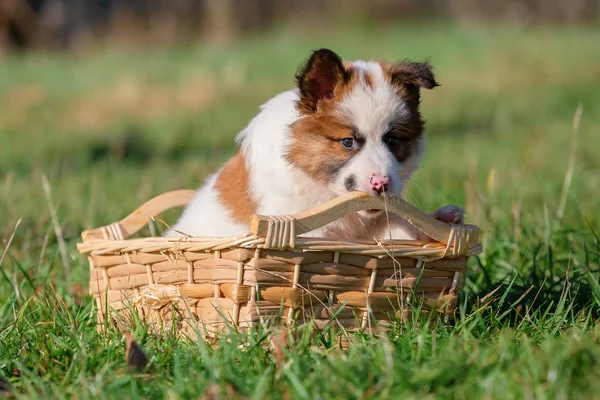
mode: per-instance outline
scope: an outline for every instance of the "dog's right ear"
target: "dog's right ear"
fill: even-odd
[[[441,86],[436,82],[431,65],[427,62],[413,62],[407,60],[394,65],[391,70],[392,83],[398,86],[412,86],[418,88],[433,89],[434,87]]]
[[[348,81],[350,74],[345,70],[341,58],[335,53],[327,48],[314,51],[303,67],[296,74],[297,83],[300,93],[300,106],[303,111],[310,112],[314,112],[317,108],[317,104],[320,100],[334,98],[335,87]]]

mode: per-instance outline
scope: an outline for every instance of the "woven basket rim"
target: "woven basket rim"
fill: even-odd
[[[445,223],[431,218],[403,199],[390,197],[384,199],[355,192],[338,198],[319,206],[291,216],[268,216],[254,215],[251,222],[250,233],[227,237],[193,237],[189,236],[126,238],[137,232],[157,215],[171,208],[186,205],[193,197],[195,191],[182,190],[165,193],[150,200],[122,220],[103,227],[87,230],[82,233],[83,242],[76,245],[80,253],[91,255],[132,252],[189,251],[212,251],[236,248],[302,251],[330,251],[368,255],[376,257],[398,256],[423,257],[427,259],[475,255],[483,251],[479,239],[479,228],[474,225],[458,225]],[[384,207],[390,212],[402,217],[414,226],[434,239],[430,241],[389,239],[368,241],[340,240],[304,236],[304,234],[355,211]]]
[[[193,237],[145,237],[122,240],[102,239],[92,239],[76,245],[81,254],[102,255],[113,253],[137,252],[142,253],[168,251],[178,253],[189,251],[215,251],[239,248],[248,249],[260,249],[301,252],[314,251],[331,251],[343,253],[368,255],[377,257],[396,256],[402,256],[423,257],[428,259],[444,257],[447,245],[439,242],[429,242],[414,240],[389,240],[368,242],[364,241],[342,241],[324,238],[317,238],[305,237],[296,239],[294,247],[285,247],[277,249],[265,247],[265,239],[255,235],[248,234],[232,237],[207,238]],[[483,247],[479,244],[460,255],[469,256],[480,254]]]

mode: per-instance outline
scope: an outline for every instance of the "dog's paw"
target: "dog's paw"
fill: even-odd
[[[438,209],[429,215],[432,217],[443,222],[458,224],[464,224],[464,217],[465,211],[461,208],[457,206],[453,205],[448,205]]]

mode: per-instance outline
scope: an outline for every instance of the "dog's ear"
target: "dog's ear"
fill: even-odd
[[[336,87],[348,81],[350,74],[345,70],[341,58],[335,53],[327,48],[314,51],[303,67],[298,72],[296,75],[297,84],[300,92],[300,106],[307,111],[315,111],[320,100],[334,98],[334,92]]]
[[[391,71],[391,77],[392,83],[398,86],[410,86],[418,88],[432,89],[437,86],[441,86],[436,82],[431,65],[427,62],[419,62],[403,61],[392,66]]]

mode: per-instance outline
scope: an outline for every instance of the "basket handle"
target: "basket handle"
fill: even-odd
[[[304,234],[320,228],[351,213],[370,209],[379,210],[387,209],[391,213],[401,217],[420,231],[435,240],[454,248],[457,253],[464,253],[479,243],[479,228],[473,225],[454,225],[437,220],[424,213],[408,202],[398,197],[392,196],[380,196],[376,197],[360,192],[353,192],[302,212],[288,216],[270,216],[254,215],[251,222],[251,233],[258,236],[267,238],[266,247],[273,248],[293,246],[295,236]]]
[[[84,242],[90,240],[97,239],[123,240],[139,231],[155,216],[172,208],[183,206],[187,205],[193,198],[196,192],[193,190],[177,190],[162,194],[148,201],[126,217],[120,221],[109,225],[84,231],[81,235]]]
[[[295,237],[320,228],[334,221],[354,212],[371,209],[386,209],[390,212],[401,217],[423,233],[437,241],[452,247],[454,251],[462,254],[479,243],[479,228],[472,225],[453,225],[432,218],[404,200],[394,196],[376,197],[359,192],[353,192],[302,212],[289,216],[268,216],[254,215],[251,220],[250,232],[254,235],[267,238],[265,248],[293,247]],[[162,194],[148,201],[120,221],[103,227],[86,230],[81,234],[83,242],[96,239],[123,240],[139,231],[155,216],[172,208],[188,205],[197,192],[193,190],[177,190]]]

